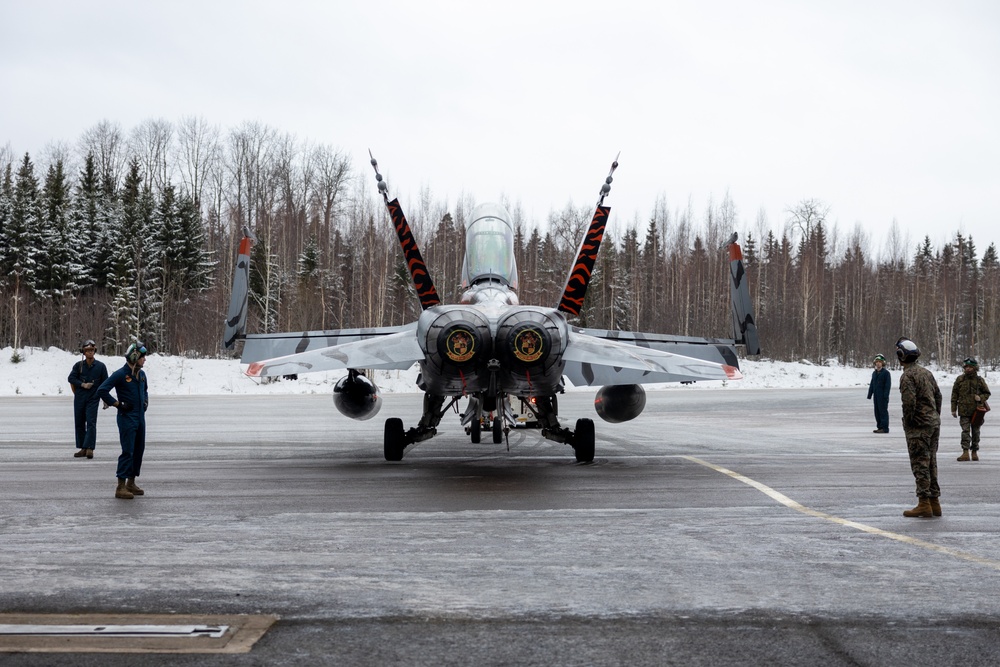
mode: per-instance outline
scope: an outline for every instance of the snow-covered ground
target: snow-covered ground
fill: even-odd
[[[341,372],[304,374],[294,381],[285,380],[263,384],[244,375],[245,368],[236,359],[192,359],[154,354],[149,357],[145,366],[152,395],[285,394],[308,393],[331,393],[334,383],[345,374]],[[847,368],[832,362],[824,366],[804,362],[782,362],[741,360],[741,369],[745,379],[726,383],[703,382],[692,385],[646,385],[647,390],[686,391],[704,389],[750,390],[764,388],[802,388],[867,387],[871,376],[871,368]],[[0,396],[47,396],[70,395],[70,387],[67,381],[73,363],[81,359],[80,355],[55,348],[29,348],[18,350],[21,361],[13,364],[14,349],[7,347],[0,350]],[[416,367],[406,371],[377,372],[373,378],[383,392],[415,392]],[[932,369],[941,387],[950,387],[957,373],[956,369]],[[112,372],[125,363],[121,357],[97,356]],[[901,370],[892,370],[893,385],[897,386]]]

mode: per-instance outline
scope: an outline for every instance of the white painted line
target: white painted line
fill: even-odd
[[[683,458],[731,477],[760,491],[785,506],[807,515],[822,519],[867,533],[887,538],[982,565],[1000,571],[1000,561],[982,557],[966,552],[938,545],[916,538],[845,519],[823,512],[806,507],[775,490],[761,483],[733,471],[692,456],[682,455]]]

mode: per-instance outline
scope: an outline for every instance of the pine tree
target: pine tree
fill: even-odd
[[[62,160],[57,160],[48,170],[42,193],[43,218],[42,233],[45,260],[43,264],[44,276],[40,286],[46,296],[58,299],[63,296],[77,293],[81,286],[79,280],[85,275],[85,268],[79,261],[79,248],[83,241],[71,211],[70,185],[65,177]]]
[[[115,256],[120,250],[121,238],[120,234],[123,227],[124,208],[114,182],[106,177],[99,180],[96,226],[96,234],[91,271],[95,286],[103,288],[110,285],[115,269]]]
[[[1000,264],[1000,257],[999,259],[997,249],[994,243],[991,243],[985,251],[980,263],[980,269],[997,268]]]
[[[0,275],[11,288],[14,331],[14,349],[21,347],[21,333],[27,295],[37,290],[37,259],[42,251],[40,230],[41,214],[38,186],[30,156],[26,153],[17,174],[12,193],[10,215],[4,227],[0,245],[5,249],[3,265],[0,269]]]
[[[202,290],[212,285],[212,275],[217,263],[212,259],[212,254],[207,248],[205,229],[200,211],[190,195],[182,194],[177,197],[177,211],[180,236],[178,243],[180,249],[177,257],[179,270],[177,276],[178,283],[185,290]]]
[[[41,220],[42,216],[38,182],[34,174],[34,166],[27,152],[16,176],[11,204],[10,216],[4,228],[3,245],[6,249],[5,263],[2,268],[2,275],[12,282],[35,291],[37,287],[38,276],[37,265],[38,257],[43,251],[41,239]]]
[[[143,293],[144,297],[143,312],[145,316],[143,328],[147,333],[147,345],[165,352],[169,347],[166,339],[167,315],[168,302],[174,297],[174,283],[173,278],[177,261],[179,229],[174,189],[168,182],[160,193],[159,200],[155,202],[151,223],[145,247],[145,274],[143,278]]]
[[[130,341],[140,339],[144,322],[143,304],[146,266],[146,236],[149,228],[153,202],[151,193],[143,187],[143,180],[137,159],[133,158],[122,190],[121,203],[121,214],[109,228],[108,241],[112,251],[108,281],[110,296],[111,319],[108,329],[108,336],[116,349],[123,349]]]
[[[7,164],[3,171],[3,177],[0,181],[0,267],[6,266],[8,252],[8,246],[5,240],[5,229],[10,222],[12,214],[13,204],[13,178],[11,165]],[[3,276],[0,276],[0,285],[3,285]]]
[[[72,245],[74,261],[82,268],[77,282],[81,288],[93,285],[101,276],[103,269],[98,263],[98,257],[105,253],[101,247],[104,237],[101,231],[99,213],[101,202],[101,191],[93,154],[88,154],[84,167],[80,173],[70,208],[71,225],[77,235],[77,242]]]

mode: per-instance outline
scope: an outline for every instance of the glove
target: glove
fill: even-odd
[[[119,401],[118,406],[117,405],[119,411],[125,413],[129,412],[133,407],[125,401]]]

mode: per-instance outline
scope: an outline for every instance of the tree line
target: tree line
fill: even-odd
[[[0,346],[78,348],[83,339],[94,338],[103,354],[118,353],[136,338],[158,353],[217,356],[238,243],[246,229],[258,237],[252,253],[248,333],[398,325],[417,318],[419,306],[383,203],[345,153],[334,146],[312,143],[253,121],[225,131],[197,117],[173,123],[150,119],[128,132],[106,120],[87,130],[75,144],[50,145],[40,163],[0,148]],[[895,339],[903,334],[917,341],[927,358],[950,367],[968,355],[993,368],[1000,357],[1000,262],[992,242],[979,258],[973,238],[957,233],[940,248],[927,238],[913,246],[894,222],[884,253],[873,252],[869,235],[860,224],[845,234],[829,222],[829,205],[810,198],[791,205],[777,231],[760,211],[751,224],[741,220],[729,195],[697,212],[691,206],[671,209],[661,196],[645,216],[617,222],[605,236],[582,314],[574,323],[581,326],[728,338],[730,334],[728,254],[721,244],[738,229],[764,353],[774,359],[866,366],[877,352],[891,357]],[[593,209],[569,204],[540,221],[527,219],[517,202],[501,201],[512,213],[522,304],[556,305]],[[464,195],[454,202],[439,201],[426,187],[404,209],[444,302],[458,299],[466,220],[477,202]]]

